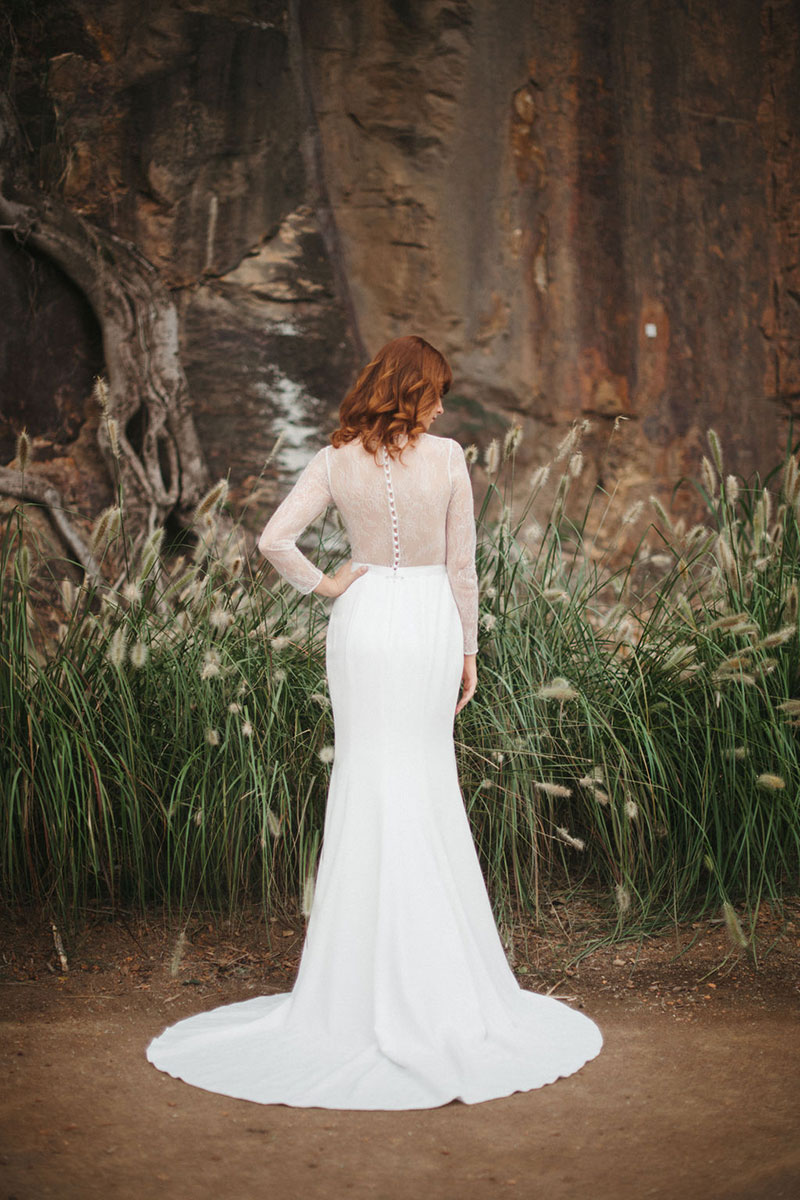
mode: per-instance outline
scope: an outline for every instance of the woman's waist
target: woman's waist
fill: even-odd
[[[429,575],[447,575],[446,563],[441,563],[418,565],[406,565],[402,564],[397,566],[371,563],[353,559],[352,567],[358,568],[363,566],[367,567],[369,573],[387,577],[401,578],[405,577],[414,578]]]

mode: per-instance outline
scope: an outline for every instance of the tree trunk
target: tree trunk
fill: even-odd
[[[6,97],[0,95],[0,151],[4,164],[0,171],[0,223],[23,244],[29,244],[52,259],[88,297],[101,328],[108,385],[108,414],[118,425],[119,456],[114,455],[107,421],[99,422],[98,443],[113,476],[118,471],[129,530],[147,533],[170,513],[187,525],[210,480],[189,406],[187,383],[180,359],[177,312],[154,267],[131,244],[87,222],[54,197],[36,192],[26,183],[22,172],[4,165],[19,160],[19,139],[15,117]]]

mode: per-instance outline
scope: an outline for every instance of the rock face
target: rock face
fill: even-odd
[[[621,500],[671,486],[697,464],[708,425],[717,427],[731,471],[769,470],[785,446],[787,420],[800,405],[800,192],[800,35],[793,0],[698,0],[689,7],[666,0],[293,0],[168,0],[143,12],[121,0],[47,0],[15,19],[14,98],[42,185],[61,192],[75,209],[137,244],[174,290],[197,423],[212,469],[244,491],[257,478],[278,433],[287,435],[277,462],[286,480],[321,440],[361,356],[401,332],[421,332],[451,356],[457,380],[446,432],[483,442],[514,419],[523,423],[522,463],[546,462],[573,420],[590,419],[583,486],[618,487]],[[96,371],[97,333],[62,279],[48,396],[9,367],[38,336],[26,321],[23,252],[11,247],[0,261],[12,305],[4,338],[4,454],[19,426],[41,419],[68,441],[85,419],[79,362]],[[46,324],[45,299],[33,304]]]
[[[784,421],[797,405],[798,247],[800,200],[796,185],[800,124],[798,29],[794,4],[633,2],[614,0],[466,3],[455,0],[347,5],[308,0],[303,5],[303,38],[321,137],[327,187],[360,333],[370,346],[413,326],[450,351],[462,392],[524,420],[533,457],[544,457],[572,419],[591,417],[595,431],[589,443],[594,478],[628,489],[673,481],[696,464],[707,426],[717,426],[732,469],[745,473],[771,466],[785,439]],[[614,420],[620,413],[631,420],[606,450]]]

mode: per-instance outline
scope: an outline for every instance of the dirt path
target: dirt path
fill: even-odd
[[[573,968],[563,946],[530,940],[520,979],[539,991],[551,986],[596,1018],[606,1036],[603,1053],[575,1076],[536,1091],[474,1106],[455,1104],[427,1112],[357,1113],[254,1105],[199,1091],[157,1072],[144,1059],[144,1045],[162,1026],[200,1009],[286,987],[296,961],[301,929],[276,929],[272,952],[244,933],[224,937],[205,927],[194,929],[182,951],[163,929],[137,930],[138,947],[118,926],[105,928],[74,947],[69,975],[54,974],[46,934],[13,924],[1,929],[5,967],[1,977],[3,1082],[1,1101],[0,1197],[4,1200],[123,1198],[153,1200],[361,1198],[470,1200],[498,1196],[574,1200],[625,1200],[629,1198],[767,1200],[800,1196],[800,1062],[797,922],[782,922],[774,951],[758,972],[742,959],[713,972],[720,959],[720,929],[709,924],[685,933],[696,945],[676,962],[674,936],[630,948],[598,951]]]

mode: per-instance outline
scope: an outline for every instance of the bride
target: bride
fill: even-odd
[[[340,408],[340,425],[328,445],[314,456],[260,535],[259,550],[296,589],[333,599],[327,635],[327,668],[335,731],[335,751],[315,893],[298,975],[291,993],[259,997],[184,1019],[151,1041],[146,1055],[156,1067],[200,1088],[258,1102],[345,1109],[422,1109],[458,1099],[469,1104],[542,1086],[574,1072],[599,1052],[603,1038],[594,1022],[555,999],[521,990],[507,963],[492,913],[459,789],[453,740],[453,717],[475,692],[478,606],[473,498],[464,454],[456,442],[429,434],[452,378],[446,359],[425,340],[411,335],[389,342],[362,372]],[[330,504],[337,505],[349,537],[352,559],[329,577],[312,564],[295,545],[300,534]]]

